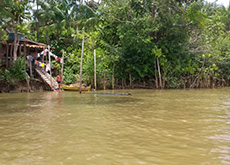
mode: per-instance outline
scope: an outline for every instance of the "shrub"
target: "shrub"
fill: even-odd
[[[64,84],[72,84],[76,83],[76,75],[73,74],[73,70],[69,67],[66,67],[64,70],[64,79],[63,80]]]
[[[15,61],[13,66],[10,71],[11,71],[12,75],[14,75],[15,78],[21,81],[24,81],[25,79],[25,72],[24,74],[25,66],[25,60],[22,58],[20,57],[16,60],[18,61]]]

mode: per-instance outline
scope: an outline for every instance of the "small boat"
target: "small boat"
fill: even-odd
[[[80,89],[80,87],[78,86],[62,85],[62,88],[67,91],[79,91]],[[91,88],[91,84],[90,86],[82,85],[82,86],[81,90],[84,91],[89,91]]]

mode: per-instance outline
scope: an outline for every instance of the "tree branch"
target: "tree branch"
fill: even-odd
[[[184,10],[182,14],[181,20],[182,19],[183,21],[185,13],[187,9],[188,4],[192,3],[191,2],[190,0],[187,0],[186,3]]]
[[[193,83],[191,84],[190,88],[193,88],[194,87],[196,82],[201,74],[203,72],[206,59],[205,57],[200,71],[198,75],[195,79]]]
[[[130,21],[126,21],[128,20],[124,21],[120,20],[120,19],[114,17],[114,19],[120,22],[125,23],[134,24]]]

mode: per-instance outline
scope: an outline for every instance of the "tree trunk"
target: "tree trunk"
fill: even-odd
[[[84,37],[85,33],[84,35],[85,28],[83,28],[83,35],[82,44],[81,57],[80,70],[80,92],[81,94],[82,82],[82,66],[83,60],[84,46]]]
[[[186,89],[186,84],[187,80],[185,78],[184,83],[184,89]]]
[[[27,85],[27,92],[30,92],[30,88],[31,90],[30,86],[29,75],[28,77],[27,73],[25,73],[26,75],[25,74]]]
[[[17,53],[19,40],[17,35],[18,35],[17,29],[15,29],[14,34],[14,47],[13,58],[15,62],[17,59]],[[13,28],[15,24],[13,20],[12,24],[13,22]]]
[[[202,73],[203,72],[206,60],[206,59],[205,57],[202,65],[202,66],[198,75],[195,79],[191,86],[189,87],[192,88],[197,84],[197,81]],[[198,83],[198,85],[199,85],[199,84]]]
[[[9,43],[7,43],[7,47],[6,58],[6,68],[10,67],[9,66],[9,58],[8,60],[9,52]]]
[[[212,84],[212,88],[215,88],[215,78],[213,78]]]
[[[201,77],[200,82],[200,88],[203,88],[203,79]]]
[[[24,45],[23,45],[23,54],[25,61],[28,59],[26,58],[26,45],[24,41]],[[26,66],[25,66],[26,67]],[[25,69],[26,69],[26,68]]]
[[[21,56],[21,43],[19,46],[19,56]]]
[[[39,41],[39,23],[37,21],[36,25],[37,37],[37,41]]]
[[[225,80],[223,76],[222,77],[222,87],[226,86],[225,85]]]
[[[59,27],[57,27],[56,38],[58,42],[59,40]]]
[[[76,32],[76,35],[74,35],[74,41],[75,43],[78,36],[78,24],[75,32]]]
[[[152,19],[154,19],[156,14],[156,5],[154,4],[152,8]]]
[[[122,77],[122,89],[124,89],[124,79]]]
[[[162,90],[162,81],[161,74],[159,60],[157,56],[157,64],[159,77],[160,87]]]
[[[155,86],[157,90],[159,87],[158,83],[157,70],[157,62],[155,60]]]
[[[207,85],[209,89],[211,86],[211,77],[210,75],[208,79],[207,82],[208,80]]]
[[[11,44],[10,50],[11,48],[10,53],[10,62],[9,66],[13,65],[12,64],[13,52],[13,44]]]
[[[104,72],[103,85],[103,89],[106,90],[106,79],[105,74]]]
[[[114,87],[115,75],[114,76],[115,72],[114,74],[115,67],[115,64],[113,63],[112,78],[112,89],[114,89]]]
[[[129,72],[129,76],[130,84],[130,88],[132,88],[132,77],[131,72]]]
[[[14,39],[14,47],[13,56],[13,60],[16,61],[17,59],[17,52],[18,48],[17,35],[17,31],[15,31],[14,36],[15,36]]]
[[[185,6],[184,11],[183,9],[182,18],[181,16],[182,21],[183,21],[185,13],[187,9],[187,7],[190,2],[190,0],[187,0]]]
[[[164,90],[165,86],[165,80],[163,78],[163,85],[162,87]]]
[[[49,35],[48,28],[46,28],[46,33],[47,45],[49,45],[49,38],[48,33]]]
[[[39,22],[37,17],[36,29],[37,33],[37,41],[39,41]],[[38,13],[38,0],[36,0],[36,5],[37,9],[36,9]]]
[[[189,77],[188,82],[188,87],[192,86],[191,85],[191,83],[192,79],[191,81],[192,77]]]
[[[117,79],[115,81],[116,83],[116,87],[119,86],[119,80]]]
[[[96,50],[94,48],[94,84],[95,92],[97,88],[96,77]]]

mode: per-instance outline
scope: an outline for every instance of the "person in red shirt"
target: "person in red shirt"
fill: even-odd
[[[59,74],[56,79],[57,79],[57,80],[59,87],[59,91],[61,87],[62,78],[61,74]]]

